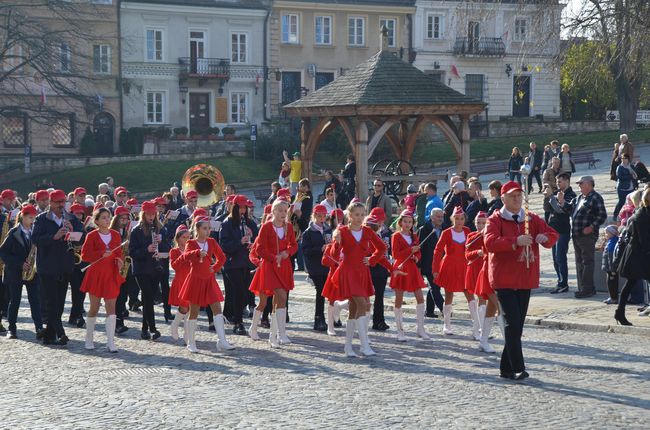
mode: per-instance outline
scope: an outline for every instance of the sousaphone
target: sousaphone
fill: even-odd
[[[182,189],[184,194],[191,190],[195,190],[198,194],[198,198],[197,207],[202,207],[206,208],[221,200],[221,197],[224,189],[225,183],[222,173],[216,167],[205,164],[198,164],[188,168],[182,179]]]

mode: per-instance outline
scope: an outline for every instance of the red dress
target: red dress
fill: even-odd
[[[327,245],[322,258],[321,262],[323,266],[329,267],[329,272],[326,279],[321,296],[327,298],[331,301],[340,300],[344,300],[344,298],[334,296],[335,291],[334,276],[340,264],[340,247],[336,241],[333,241]]]
[[[87,269],[81,287],[81,291],[106,300],[116,299],[120,292],[120,287],[126,279],[119,275],[119,270],[117,264],[117,260],[122,258],[121,237],[117,231],[110,230],[111,240],[107,246],[101,238],[98,230],[94,230],[88,234],[82,247],[81,254],[82,261],[92,263],[100,259],[107,250],[111,250],[117,248],[110,256],[102,259]]]
[[[218,301],[223,302],[224,298],[215,276],[226,261],[225,255],[216,241],[212,238],[207,238],[208,247],[206,256],[204,256],[202,263],[200,258],[201,248],[196,239],[189,240],[181,259],[189,262],[190,266],[189,272],[180,290],[179,299],[202,307],[207,306]],[[213,257],[216,261],[213,263]]]
[[[432,266],[432,273],[438,273],[434,283],[449,292],[463,292],[465,289],[465,273],[466,269],[465,250],[465,244],[470,231],[468,227],[462,227],[465,234],[465,242],[459,243],[453,240],[452,235],[453,226],[443,231],[434,250],[434,256]]]
[[[414,292],[419,289],[426,288],[419,268],[414,257],[419,261],[421,258],[421,252],[419,251],[411,255],[411,247],[420,244],[417,235],[411,235],[413,244],[409,245],[406,240],[400,232],[397,232],[392,235],[391,243],[392,255],[395,260],[393,264],[392,270],[400,270],[406,273],[406,275],[398,275],[391,277],[390,287],[395,290],[401,290],[407,292]],[[405,262],[400,269],[399,266]]]
[[[487,300],[490,295],[494,294],[494,290],[492,288],[490,284],[489,277],[489,267],[487,254],[483,259],[477,281],[476,289],[475,290],[475,294],[486,300]]]
[[[369,265],[375,265],[380,261],[386,250],[386,246],[379,236],[368,227],[363,226],[361,240],[357,242],[348,226],[339,227],[341,240],[340,247],[344,256],[342,261],[332,278],[332,289],[326,297],[330,300],[341,300],[353,297],[369,297],[375,294],[369,267],[363,263],[363,259],[370,254]]]
[[[294,287],[293,270],[291,258],[287,258],[283,259],[278,268],[276,256],[285,250],[290,257],[297,252],[298,247],[293,230],[288,223],[284,225],[284,236],[281,240],[275,230],[272,222],[268,222],[263,224],[253,246],[256,255],[262,260],[254,276],[249,289],[258,296],[261,294],[271,297],[276,289],[283,289],[290,292]]]
[[[465,289],[471,294],[475,294],[479,273],[482,267],[484,257],[479,256],[479,251],[483,250],[483,255],[487,257],[487,252],[484,246],[483,240],[483,236],[481,232],[471,232],[467,237],[465,251],[465,255],[467,266],[465,276]]]
[[[182,251],[176,247],[170,250],[170,264],[174,271],[174,277],[169,291],[168,304],[171,305],[185,308],[189,307],[189,302],[185,300],[181,300],[179,296],[181,288],[190,272],[190,264],[188,260],[182,258]]]

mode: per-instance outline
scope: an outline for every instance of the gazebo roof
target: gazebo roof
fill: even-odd
[[[291,115],[323,116],[341,114],[347,115],[354,114],[437,114],[478,113],[484,109],[485,103],[455,91],[412,65],[403,61],[389,51],[380,51],[365,62],[360,64],[324,87],[284,107]]]

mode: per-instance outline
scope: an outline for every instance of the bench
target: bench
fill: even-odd
[[[254,197],[255,199],[260,201],[261,202],[261,206],[264,207],[269,197],[270,193],[266,190],[255,190],[253,191]]]
[[[593,153],[578,153],[572,156],[572,161],[576,164],[583,164],[588,163],[588,169],[594,168],[598,167],[595,165],[602,160],[598,159],[595,159]]]
[[[472,175],[478,176],[495,173],[505,172],[506,178],[508,175],[508,163],[503,161],[494,161],[488,162],[480,163],[476,165],[472,166]]]

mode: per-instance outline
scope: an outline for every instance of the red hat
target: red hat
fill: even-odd
[[[352,203],[356,203],[360,202],[360,199],[358,197],[354,197],[350,202],[352,205]]]
[[[35,193],[35,198],[38,202],[40,200],[49,199],[49,193],[46,191],[48,190],[40,190]]]
[[[318,204],[313,207],[313,213],[316,214],[327,214],[327,209],[324,205],[320,204]]]
[[[374,217],[382,222],[385,221],[386,217],[385,211],[380,207],[375,207],[370,211],[369,215]]]
[[[523,190],[518,182],[514,181],[509,181],[504,184],[501,189],[501,193],[504,194],[508,194],[516,191],[523,192]]]
[[[414,218],[414,215],[412,211],[407,209],[405,209],[400,213],[400,217],[409,217]]]
[[[104,203],[100,202],[96,202],[98,203],[95,203],[93,207],[93,211],[94,211],[100,208],[104,208],[105,207]]]
[[[128,194],[128,190],[124,187],[120,186],[116,188],[115,187],[114,195],[116,195],[116,196],[123,193]]]
[[[234,194],[231,194],[225,197],[225,202],[229,203],[233,203],[234,199],[238,196]]]
[[[344,213],[342,209],[338,208],[337,208],[332,211],[331,216],[338,218],[336,219],[339,220],[343,220],[344,217]]]
[[[249,199],[247,199],[246,202],[246,206],[252,208],[255,206],[254,202]]]
[[[123,206],[118,206],[115,210],[115,211],[114,215],[117,216],[125,215],[129,215],[130,213],[129,209]]]
[[[194,198],[198,198],[198,192],[194,190],[191,190],[184,194],[187,199]]]
[[[207,217],[208,215],[207,210],[203,208],[199,208],[195,209],[192,215],[192,218],[195,219],[199,217]]]
[[[177,227],[176,231],[176,235],[180,234],[179,233],[188,231],[188,229],[186,225],[185,224],[181,224]]]
[[[74,192],[73,192],[75,196],[81,195],[83,194],[87,194],[87,192],[85,188],[81,187],[76,187],[78,188],[75,188]]]
[[[37,211],[35,207],[34,206],[30,204],[25,204],[21,209],[21,214],[24,215],[31,215],[35,216],[37,215]]]
[[[264,208],[264,214],[269,215],[267,214],[271,214],[272,206],[273,205],[267,204]]]
[[[453,211],[452,216],[463,215],[465,215],[465,213],[461,206],[456,206]]]
[[[76,203],[70,206],[69,212],[73,214],[82,213],[82,214],[85,213],[85,208],[83,205]],[[98,204],[94,206],[96,206],[100,204],[99,202]]]
[[[49,196],[51,201],[59,201],[63,200],[63,201],[67,199],[67,196],[64,191],[60,190],[55,190],[51,192],[50,192]]]
[[[126,201],[126,204],[130,206],[133,206],[138,204],[138,200],[135,198],[131,198]]]
[[[475,219],[483,218],[487,218],[488,216],[488,214],[484,211],[479,211],[476,216]]]
[[[144,201],[140,210],[146,214],[149,213],[154,213],[154,215],[157,211],[155,203],[151,201]]]
[[[364,220],[364,224],[380,225],[378,224],[382,223],[375,217],[371,215],[368,215]]]
[[[280,188],[282,189],[278,190],[276,194],[278,200],[279,199],[289,201],[291,200],[291,193],[290,189],[286,188]]]
[[[205,223],[210,222],[210,218],[206,216],[199,216],[194,219],[194,223]]]
[[[240,207],[246,206],[247,199],[246,196],[242,195],[236,195],[233,201],[233,203],[239,206]]]
[[[4,189],[0,194],[0,198],[5,199],[9,199],[11,200],[16,198],[16,194],[13,190],[9,189]]]
[[[163,197],[157,197],[153,200],[156,205],[167,205],[167,199]]]

